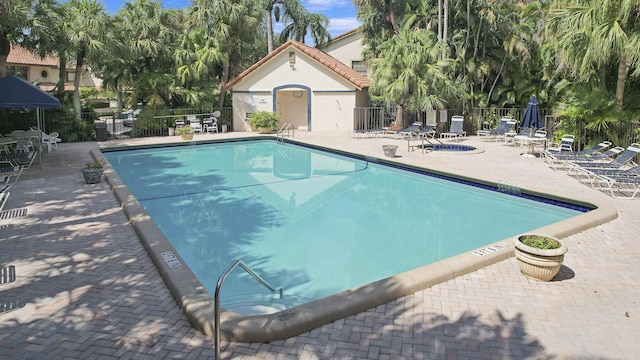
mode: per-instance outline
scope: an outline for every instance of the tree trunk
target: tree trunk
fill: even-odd
[[[4,32],[0,34],[0,78],[3,78],[7,76],[7,59],[10,52],[10,44]]]
[[[74,111],[77,119],[81,120],[81,101],[79,92],[81,75],[82,73],[82,69],[84,58],[84,50],[79,51],[77,56],[75,73],[74,84],[73,101]]]
[[[618,70],[618,74],[616,88],[616,97],[617,109],[620,113],[623,109],[624,91],[625,89],[627,72],[626,55],[622,52],[621,52],[619,65]]]
[[[507,57],[507,55],[505,52],[501,66],[488,93],[485,106],[488,106],[489,103],[492,95],[492,93],[500,77],[505,65]]]
[[[438,41],[441,41],[443,39],[442,34],[442,24],[443,20],[442,17],[442,8],[443,6],[442,1],[444,0],[438,0],[438,32],[437,37]]]
[[[218,102],[218,109],[223,109],[226,94],[226,90],[225,86],[226,84],[229,80],[230,73],[230,69],[231,65],[230,64],[231,54],[228,54],[227,59],[224,63],[223,65],[223,69],[220,86],[220,92]]]
[[[448,0],[444,0],[443,9],[443,36],[442,40],[446,43],[448,43],[448,24],[449,8],[449,4]]]
[[[58,81],[56,85],[57,87],[57,93],[59,97],[60,97],[64,96],[65,92],[65,85],[67,76],[66,65],[66,56],[62,55],[59,55],[59,68]]]
[[[269,6],[266,10],[267,41],[268,49],[268,53],[271,53],[273,50],[273,23],[272,14],[273,4],[269,1]]]

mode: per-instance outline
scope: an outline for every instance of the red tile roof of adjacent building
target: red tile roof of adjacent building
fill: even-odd
[[[370,86],[370,80],[356,71],[324,52],[314,47],[310,47],[294,40],[290,40],[285,43],[247,69],[226,84],[224,88],[230,88],[244,78],[253,72],[268,61],[282,52],[289,47],[293,47],[305,54],[347,80],[360,89]]]
[[[349,31],[342,34],[338,35],[330,40],[329,43],[331,42],[340,40],[349,36],[355,34],[359,32],[359,28],[355,28],[355,29]]]
[[[57,57],[45,56],[44,58],[40,58],[40,56],[30,51],[25,48],[18,46],[12,45],[7,60],[7,64],[33,65],[37,65],[55,67],[59,67],[59,60]]]

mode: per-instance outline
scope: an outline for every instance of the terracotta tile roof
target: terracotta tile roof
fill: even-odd
[[[310,47],[306,45],[293,40],[290,40],[285,43],[263,58],[244,71],[235,78],[228,82],[224,87],[228,89],[270,60],[290,47],[294,47],[300,51],[321,64],[347,80],[360,89],[370,86],[370,80],[356,71],[329,55],[314,47]]]
[[[359,28],[355,28],[355,29],[349,31],[342,34],[338,35],[330,40],[329,43],[332,42],[340,40],[349,36],[355,34],[359,32]]]
[[[56,57],[45,56],[44,58],[40,58],[40,56],[35,53],[31,52],[23,47],[12,45],[7,60],[7,64],[33,65],[37,65],[55,67],[59,67],[59,59]]]
[[[40,89],[47,92],[52,91],[56,89],[57,84],[52,82],[43,82],[36,84]],[[72,83],[66,83],[65,86],[65,91],[69,92],[74,91],[74,87]]]

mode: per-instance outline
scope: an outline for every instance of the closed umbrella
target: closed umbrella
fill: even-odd
[[[540,115],[540,108],[538,108],[538,100],[534,94],[529,102],[525,111],[521,122],[520,123],[520,128],[525,129],[529,128],[529,139],[526,139],[527,143],[528,151],[522,155],[528,157],[534,157],[536,156],[533,151],[535,144],[534,140],[532,140],[533,134],[537,129],[541,129],[544,127],[544,123],[542,121],[542,115]]]
[[[535,95],[533,95],[528,104],[523,118],[520,125],[521,128],[530,128],[532,133],[537,129],[543,128],[544,126],[541,114],[539,108],[537,99]]]

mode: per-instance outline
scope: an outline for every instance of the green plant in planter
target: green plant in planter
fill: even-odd
[[[274,112],[264,111],[261,111],[250,114],[249,119],[250,124],[253,129],[266,130],[276,130],[278,126],[279,120],[279,116]]]
[[[93,160],[91,161],[87,161],[85,164],[85,168],[90,169],[100,169],[104,167],[105,161],[103,160]]]
[[[520,241],[524,244],[531,247],[539,249],[556,249],[561,247],[561,244],[556,240],[552,238],[544,236],[538,235],[525,235],[520,238]]]
[[[85,162],[85,168],[82,168],[81,171],[85,180],[87,184],[94,184],[99,183],[104,170],[103,169],[105,164],[105,160],[101,159],[102,160],[93,160]]]
[[[559,271],[564,259],[564,256],[568,249],[557,239],[553,237],[540,234],[524,234],[517,237],[514,243],[515,247],[514,252],[518,265],[523,275],[530,278],[543,281],[550,281]]]
[[[175,132],[176,135],[184,135],[193,134],[194,132],[192,127],[187,125],[188,126],[183,126],[176,129]]]

